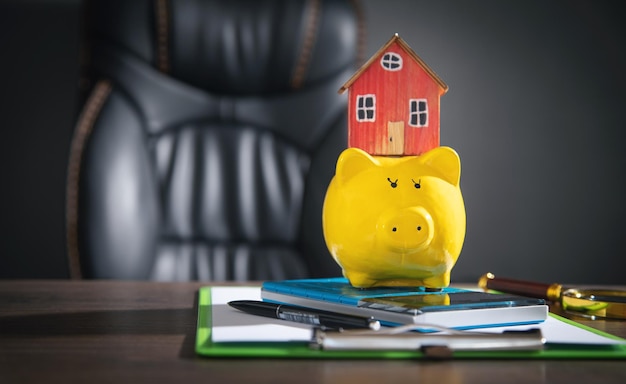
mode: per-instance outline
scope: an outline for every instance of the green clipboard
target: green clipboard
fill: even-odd
[[[363,358],[414,359],[425,356],[419,351],[328,351],[311,349],[308,343],[300,342],[238,342],[214,343],[211,339],[211,294],[210,287],[201,287],[198,292],[198,315],[195,350],[198,355],[210,357],[267,358],[350,358],[354,359]],[[452,358],[473,359],[626,359],[626,345],[587,346],[552,344],[547,344],[543,350],[537,351],[457,351],[453,352]],[[552,317],[599,335],[618,340],[623,340],[620,338],[550,313]]]

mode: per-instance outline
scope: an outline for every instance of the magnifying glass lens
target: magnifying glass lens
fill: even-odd
[[[570,312],[575,312],[584,316],[593,318],[597,317],[621,319],[626,319],[626,292],[607,290],[579,289],[568,289],[562,292],[561,302],[563,309]]]

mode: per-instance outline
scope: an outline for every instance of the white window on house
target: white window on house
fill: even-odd
[[[387,52],[382,57],[380,62],[382,67],[387,70],[392,71],[399,71],[402,67],[403,62],[402,58],[399,54],[392,52]]]
[[[409,102],[409,125],[417,127],[424,127],[428,125],[428,116],[427,99],[410,99]]]
[[[356,99],[356,115],[357,121],[363,122],[368,121],[375,122],[375,112],[376,108],[375,95],[373,94],[368,94],[364,95],[358,95]]]

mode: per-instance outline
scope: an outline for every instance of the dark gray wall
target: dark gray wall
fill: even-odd
[[[76,94],[78,74],[78,0],[0,0],[0,175],[2,182],[0,189],[0,277],[37,277],[62,278],[68,275],[65,253],[64,212],[64,193],[67,156],[76,106]]]
[[[505,276],[550,282],[593,283],[626,283],[626,274],[621,266],[626,255],[626,156],[624,149],[626,96],[626,29],[623,22],[626,13],[610,1],[523,1],[479,0],[431,1],[367,0],[368,57],[397,32],[451,88],[441,99],[441,143],[456,149],[462,158],[461,184],[467,211],[467,233],[464,248],[453,273],[453,281],[474,281],[487,270]]]
[[[368,58],[397,31],[451,88],[441,101],[442,143],[458,150],[462,160],[462,185],[468,217],[467,239],[461,256],[453,272],[453,281],[474,281],[486,271],[513,277],[550,282],[583,283],[626,283],[623,270],[617,265],[626,256],[626,178],[621,174],[626,168],[626,154],[622,149],[622,130],[626,128],[622,117],[626,104],[626,28],[621,25],[625,15],[617,1],[478,0],[431,0],[427,1],[365,0]],[[67,154],[75,114],[78,62],[78,0],[1,0],[0,5],[0,132],[0,170],[3,180],[0,190],[0,277],[66,277],[64,230],[64,194]]]

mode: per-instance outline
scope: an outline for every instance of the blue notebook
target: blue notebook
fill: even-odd
[[[261,296],[264,301],[294,305],[365,317],[372,317],[386,325],[415,324],[425,324],[424,330],[428,329],[427,324],[459,329],[466,329],[539,323],[545,321],[548,315],[548,307],[543,299],[532,298],[515,295],[490,293],[450,287],[434,292],[428,291],[422,287],[356,288],[350,285],[346,278],[336,278],[287,280],[279,281],[267,281],[262,284]]]

